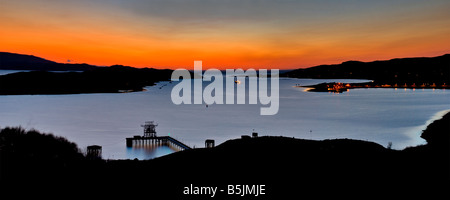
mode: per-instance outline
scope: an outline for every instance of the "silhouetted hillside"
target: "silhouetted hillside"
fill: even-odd
[[[70,142],[64,138],[55,136],[51,134],[47,134],[41,133],[35,130],[31,130],[27,131],[22,128],[11,128],[7,127],[0,130],[0,184],[5,180],[16,180],[27,182],[45,181],[46,179],[54,181],[58,179],[73,178],[70,174],[66,174],[68,169],[78,164],[85,158],[75,143]]]
[[[450,80],[450,54],[446,54],[438,57],[422,58],[399,58],[390,60],[369,62],[349,61],[339,64],[327,65],[323,65],[302,69],[297,69],[283,74],[280,76],[300,78],[333,79],[367,79],[374,80],[378,82],[389,83],[410,83],[411,81],[422,82],[434,82],[438,83]]]
[[[228,140],[214,148],[204,149],[196,149],[174,153],[166,156],[147,161],[109,161],[110,171],[125,173],[118,175],[126,180],[142,180],[153,179],[158,181],[134,187],[145,188],[159,188],[151,191],[182,199],[207,199],[211,197],[198,195],[188,198],[182,194],[182,188],[191,184],[199,186],[216,186],[226,190],[228,184],[265,184],[267,195],[258,197],[247,196],[242,199],[289,199],[307,196],[359,198],[364,197],[400,197],[404,198],[416,196],[415,190],[427,195],[437,195],[441,191],[445,191],[450,182],[450,153],[448,143],[431,143],[401,150],[392,150],[372,142],[347,139],[338,139],[318,141],[281,137],[268,136],[264,137]],[[450,112],[445,117],[430,124],[424,132],[423,137],[446,139],[448,141],[449,136],[448,127],[450,123]],[[227,199],[239,198],[238,196],[228,195],[221,193],[214,198]],[[133,171],[145,172],[134,178]],[[129,169],[124,171],[120,169]]]
[[[442,119],[438,120],[435,121],[426,128],[421,135],[422,138],[426,140],[429,145],[440,147],[447,147],[449,151],[448,151],[450,154],[450,114],[446,114]]]
[[[303,196],[360,198],[365,197],[415,197],[418,192],[425,195],[441,195],[447,192],[450,176],[448,142],[449,136],[450,112],[441,119],[429,125],[422,135],[429,144],[398,150],[391,150],[372,142],[344,139],[316,141],[282,137],[269,137],[247,138],[230,140],[214,148],[186,150],[151,160],[142,161],[134,160],[110,160],[90,161],[83,158],[73,144],[61,139],[31,131],[26,133],[21,129],[6,128],[0,131],[1,175],[2,183],[8,183],[9,187],[32,182],[33,186],[23,185],[17,188],[21,190],[38,189],[45,192],[46,197],[56,194],[65,195],[82,191],[86,194],[105,197],[125,195],[129,198],[136,197],[163,197],[169,199],[211,199],[210,195],[183,195],[183,187],[198,186],[212,186],[224,191],[217,193],[214,199],[296,199]],[[258,197],[250,195],[244,196],[227,194],[228,185],[244,185],[265,185],[265,194]],[[430,142],[443,139],[447,142]],[[5,189],[6,192],[14,191]]]
[[[30,55],[16,54],[17,53],[0,52],[0,70],[30,70],[53,71],[84,71],[99,68],[96,66],[85,64],[73,64],[59,63],[51,61],[45,59]]]
[[[66,64],[58,63],[33,56],[10,53],[0,52],[0,69],[29,70],[35,70],[30,72],[22,72],[0,76],[0,95],[42,94],[68,94],[91,93],[110,93],[125,92],[142,91],[144,87],[153,85],[157,82],[170,80],[172,70],[159,70],[151,68],[136,68],[119,65],[114,65],[110,67],[98,67],[86,64]],[[57,73],[48,71],[83,71],[77,72]]]

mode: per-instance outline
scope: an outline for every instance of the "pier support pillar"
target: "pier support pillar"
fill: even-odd
[[[133,145],[133,139],[131,138],[126,138],[126,146],[128,147],[132,147]]]

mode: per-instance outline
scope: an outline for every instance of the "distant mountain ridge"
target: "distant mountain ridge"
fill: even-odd
[[[413,81],[423,81],[427,82],[432,81],[446,81],[450,80],[450,54],[445,54],[445,55],[434,57],[401,58],[399,58],[388,60],[368,62],[352,61],[347,61],[340,64],[323,65],[302,69],[298,69],[281,74],[281,76],[287,77],[304,78],[329,79],[341,78],[348,79],[367,79],[384,82],[399,82],[404,81],[408,82]]]
[[[419,82],[450,82],[450,54],[446,54],[441,56],[433,57],[399,58],[388,60],[367,62],[355,61],[347,61],[340,64],[325,65],[321,65],[308,68],[292,70],[281,74],[282,77],[306,78],[325,79],[369,79],[384,83]],[[4,52],[0,52],[0,70],[26,70],[49,71],[85,71],[94,70],[102,67],[86,64],[75,64],[59,63],[31,55],[20,54]],[[117,67],[127,67],[118,65]]]
[[[115,65],[108,67],[100,67],[87,64],[68,64],[58,63],[34,56],[0,52],[0,69],[17,70],[31,70],[31,72],[19,72],[0,76],[0,95],[48,94],[68,94],[91,93],[109,93],[128,92],[143,91],[145,86],[150,86],[159,81],[169,81],[171,76],[172,70],[166,69],[140,68],[119,65]],[[66,73],[57,73],[51,71],[69,71]]]
[[[42,58],[31,55],[20,54],[5,52],[0,52],[0,70],[27,70],[50,71],[81,71],[92,70],[98,68],[98,66],[91,65],[87,64],[75,64],[59,63]]]

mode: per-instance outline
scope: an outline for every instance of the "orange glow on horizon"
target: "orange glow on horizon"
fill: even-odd
[[[298,53],[303,51],[307,53],[292,54],[283,52],[275,47],[258,50],[238,49],[233,50],[233,44],[223,44],[223,46],[190,49],[182,44],[174,47],[169,47],[162,44],[155,45],[152,41],[145,40],[141,41],[137,40],[133,41],[128,38],[113,37],[87,34],[80,38],[69,37],[70,33],[54,33],[33,31],[32,33],[20,30],[11,30],[13,34],[5,35],[2,29],[1,38],[9,38],[5,40],[0,38],[1,46],[0,51],[33,55],[57,62],[65,63],[69,60],[73,63],[85,63],[100,66],[108,66],[117,64],[138,67],[168,68],[173,69],[180,68],[193,69],[193,60],[202,60],[205,68],[216,68],[220,69],[233,68],[253,69],[266,68],[291,69],[309,67],[324,64],[338,64],[345,61],[352,60],[364,61],[385,60],[406,57],[429,57],[442,55],[450,52],[449,45],[442,46],[439,37],[434,37],[435,42],[431,40],[422,43],[416,44],[414,48],[381,48],[367,47],[368,51],[362,53],[351,48],[338,48],[334,46],[317,46],[313,49],[299,48]],[[87,38],[99,38],[88,42]],[[348,47],[358,44],[347,43]],[[450,44],[450,39],[444,42]]]
[[[408,57],[431,57],[450,53],[450,15],[445,6],[439,5],[427,7],[417,13],[419,8],[412,7],[401,12],[385,13],[381,16],[376,12],[360,13],[356,12],[337,20],[324,13],[321,21],[300,21],[306,16],[296,16],[296,12],[286,14],[285,18],[255,19],[249,17],[248,21],[235,19],[203,20],[203,16],[182,20],[171,20],[161,17],[131,12],[109,5],[97,7],[92,3],[91,7],[83,7],[82,3],[66,2],[32,10],[34,1],[30,1],[30,8],[26,9],[26,5],[12,2],[4,2],[0,7],[0,51],[32,55],[63,63],[85,63],[100,66],[122,65],[138,67],[168,68],[173,69],[180,68],[193,69],[193,60],[203,60],[204,69],[212,68],[225,69],[229,68],[258,69],[263,68],[292,69],[310,67],[323,64],[338,64],[347,60],[369,61]],[[64,10],[64,5],[70,9]]]

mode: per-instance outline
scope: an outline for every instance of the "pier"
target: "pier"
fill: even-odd
[[[132,147],[135,145],[168,145],[180,150],[185,150],[190,149],[192,148],[174,138],[169,136],[162,136],[156,137],[158,136],[152,137],[135,136],[131,138],[126,138],[126,146],[128,147]]]
[[[126,146],[128,147],[132,147],[135,145],[143,146],[144,145],[164,145],[171,146],[178,150],[185,150],[190,149],[192,148],[174,138],[169,136],[160,136],[158,137],[156,133],[156,126],[159,126],[153,121],[148,121],[143,125],[140,126],[144,128],[144,136],[136,135],[131,138],[126,138]]]

